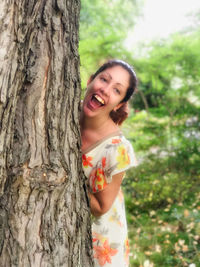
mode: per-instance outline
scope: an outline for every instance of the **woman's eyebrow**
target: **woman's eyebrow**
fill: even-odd
[[[109,76],[110,79],[113,79],[111,75],[109,74],[111,73],[105,72],[104,73]],[[116,82],[116,84],[123,86],[124,85],[119,82]]]
[[[106,74],[108,76],[109,76],[110,79],[112,79],[112,75],[111,77],[110,73],[106,72],[103,73]]]

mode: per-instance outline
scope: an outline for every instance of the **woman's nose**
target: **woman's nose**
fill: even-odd
[[[101,91],[104,95],[108,96],[110,91],[110,86],[108,85],[104,86],[101,87]]]

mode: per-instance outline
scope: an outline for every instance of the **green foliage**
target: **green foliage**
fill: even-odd
[[[184,201],[199,190],[200,182],[200,171],[199,167],[200,161],[200,153],[199,149],[200,139],[199,131],[200,123],[199,118],[193,114],[193,117],[177,114],[177,116],[171,117],[163,116],[162,118],[156,116],[156,113],[151,114],[151,109],[149,114],[145,112],[139,112],[129,118],[124,127],[124,131],[126,135],[132,142],[139,160],[138,168],[134,168],[127,172],[127,178],[124,182],[124,185],[127,197],[127,204],[131,213],[138,212],[141,210],[145,211],[166,206],[171,200],[174,204],[179,201]]]
[[[177,34],[172,37],[168,41],[150,44],[147,48],[147,54],[141,58],[136,59],[132,62],[137,71],[140,83],[139,88],[143,92],[149,107],[164,108],[167,114],[172,114],[180,110],[183,103],[192,102],[195,97],[200,98],[200,79],[199,81],[200,71],[199,67],[200,63],[200,55],[199,51],[200,43],[199,31],[191,34],[183,35]],[[143,108],[142,98],[138,95],[135,99],[133,106],[138,109]]]
[[[200,236],[199,232],[200,224],[200,198],[199,194],[200,182],[200,116],[200,106],[199,97],[200,93],[199,74],[199,64],[200,56],[197,48],[200,43],[200,38],[192,36],[174,38],[170,44],[154,45],[147,58],[135,60],[140,80],[139,88],[143,93],[148,105],[148,110],[144,111],[145,106],[140,95],[136,95],[132,105],[136,111],[131,111],[130,117],[124,126],[124,132],[132,143],[139,161],[138,167],[129,171],[123,185],[125,192],[131,244],[131,266],[143,266],[146,261],[146,266],[162,266],[166,267],[177,266],[188,266],[193,263],[196,267],[200,265]],[[168,54],[168,61],[164,56]]]
[[[81,69],[82,87],[84,88],[89,77],[105,59],[112,58],[120,58],[128,61],[130,54],[126,52],[123,46],[124,40],[126,39],[129,29],[133,27],[136,19],[139,13],[139,4],[141,5],[138,0],[106,0],[102,1],[94,0],[82,0],[80,19],[80,35],[79,50],[81,62]]]

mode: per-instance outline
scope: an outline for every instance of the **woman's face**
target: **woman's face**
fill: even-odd
[[[83,111],[86,116],[92,117],[97,115],[108,116],[112,110],[117,110],[122,104],[120,103],[124,98],[126,94],[129,84],[130,77],[128,71],[123,68],[124,67],[119,66],[115,66],[105,70],[97,75],[93,80],[89,80],[88,83],[87,92],[83,102]]]

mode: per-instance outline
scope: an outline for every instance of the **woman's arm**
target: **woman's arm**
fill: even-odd
[[[118,193],[124,176],[124,172],[122,172],[120,173],[112,176],[112,182],[106,186],[103,190],[95,194],[89,193],[90,200],[90,204],[91,212],[94,216],[100,216],[106,213],[111,207]]]

